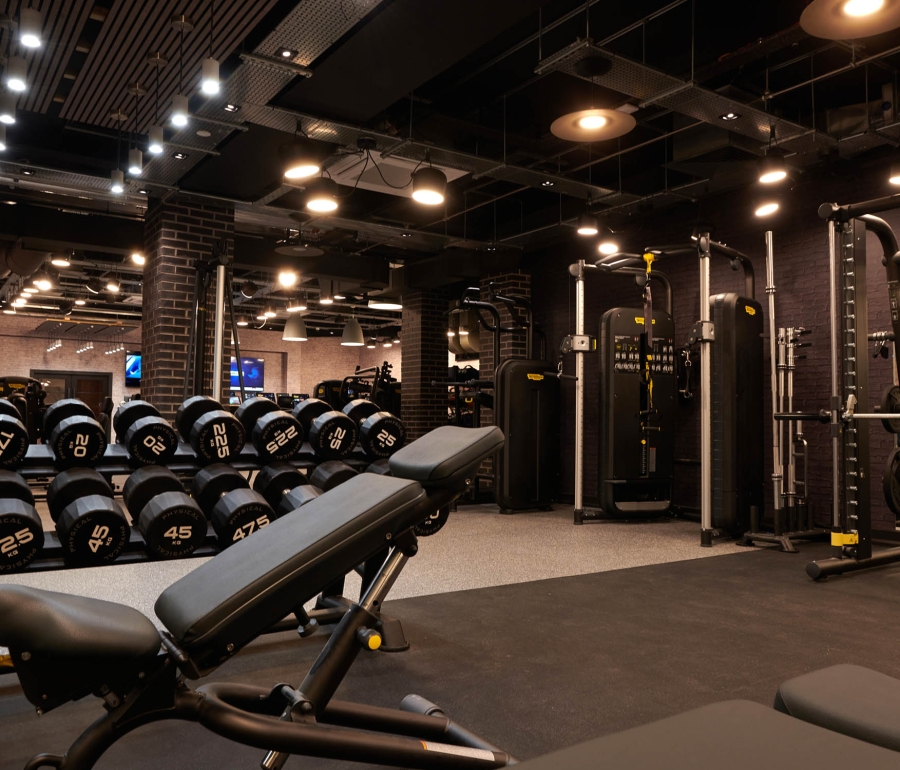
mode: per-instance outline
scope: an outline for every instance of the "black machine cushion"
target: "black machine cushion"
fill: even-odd
[[[885,770],[898,767],[897,754],[805,723],[758,704],[745,701],[730,701],[704,707],[653,723],[568,748],[518,765],[521,770],[709,770],[844,770],[851,768]]]
[[[810,723],[900,752],[900,680],[863,667],[849,664],[841,664],[800,676],[783,683],[776,696],[775,707],[787,714]]]
[[[158,598],[154,610],[179,644],[188,652],[196,670],[184,672],[195,677],[217,665],[235,651],[319,593],[328,584],[388,545],[388,533],[393,537],[417,523],[417,518],[426,515],[424,489],[413,481],[365,473],[350,480],[232,546],[167,588]]]
[[[390,458],[389,465],[393,476],[417,481],[426,487],[451,487],[465,478],[466,474],[484,458],[498,451],[504,443],[504,436],[501,430],[495,426],[475,429],[445,426],[436,429],[400,450]]]

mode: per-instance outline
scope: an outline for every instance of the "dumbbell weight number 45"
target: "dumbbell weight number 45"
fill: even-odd
[[[18,547],[26,544],[30,542],[34,539],[33,533],[27,529],[23,529],[13,534],[0,539],[0,554],[16,556]]]
[[[89,547],[93,553],[97,553],[98,550],[105,545],[109,546],[112,542],[112,538],[109,535],[109,527],[105,525],[96,525],[92,533],[92,537],[88,542]]]
[[[258,517],[255,521],[251,521],[236,529],[232,539],[233,541],[237,541],[243,539],[253,533],[258,528],[260,529],[270,524],[271,522],[268,516],[265,515]]]
[[[266,450],[271,453],[275,453],[277,449],[283,446],[289,441],[293,439],[297,436],[297,432],[294,426],[289,426],[286,431],[277,431],[273,440],[266,444]]]
[[[173,526],[164,532],[164,537],[168,538],[172,540],[172,545],[181,545],[183,541],[191,539],[193,527],[189,526],[183,526],[177,527]]]

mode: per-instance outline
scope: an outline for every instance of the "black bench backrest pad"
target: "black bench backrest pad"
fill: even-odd
[[[504,436],[501,430],[495,426],[480,428],[463,428],[452,426],[443,426],[430,432],[393,455],[389,462],[391,473],[396,477],[414,480],[426,487],[449,487],[462,484],[467,474],[485,458],[493,454],[501,448],[504,442]]]
[[[179,644],[189,653],[198,671],[208,670],[320,592],[330,582],[344,574],[388,544],[387,532],[394,536],[416,523],[412,515],[425,499],[424,489],[413,481],[363,473],[233,545],[162,592],[155,605],[156,614]]]

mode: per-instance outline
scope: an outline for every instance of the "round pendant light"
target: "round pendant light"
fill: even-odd
[[[241,314],[236,317],[236,325],[240,327],[244,327],[248,326],[250,321],[249,317],[245,314]]]
[[[29,48],[39,48],[42,44],[41,33],[42,35],[42,17],[39,11],[30,7],[20,9],[19,18],[19,40],[24,47]]]
[[[179,94],[172,97],[172,105],[170,118],[173,125],[180,128],[188,125],[189,109],[188,97],[184,95]]]
[[[218,94],[220,90],[219,69],[219,62],[212,58],[207,58],[203,60],[201,70],[201,92],[207,95],[214,95]]]
[[[117,195],[122,193],[124,190],[124,173],[119,169],[111,171],[111,180],[110,189],[112,193]]]
[[[781,206],[780,200],[775,196],[762,196],[756,199],[754,207],[754,212],[755,216],[762,219],[770,217],[774,215],[780,210]]]
[[[599,230],[599,225],[596,217],[588,212],[586,212],[579,217],[577,229],[577,233],[582,236],[593,236],[598,234]]]
[[[148,151],[152,154],[157,155],[162,153],[164,149],[164,134],[162,126],[152,126],[149,131]]]
[[[307,341],[308,335],[305,323],[303,317],[298,315],[293,315],[287,319],[282,338],[285,341]]]
[[[892,165],[890,171],[889,182],[894,185],[900,185],[900,161],[895,161]]]
[[[351,317],[347,322],[342,333],[341,345],[357,347],[365,345],[365,338],[361,327],[358,321],[355,317]]]
[[[283,175],[286,180],[296,181],[311,177],[320,172],[321,166],[317,152],[311,141],[302,135],[297,135],[293,141],[282,146],[279,150],[280,157],[282,162]]]
[[[17,56],[11,56],[8,61],[4,75],[5,84],[10,91],[17,92],[24,92],[27,87],[27,63],[24,58]]]
[[[13,93],[5,91],[0,91],[0,123],[7,125],[12,125],[16,123],[16,97]]]
[[[133,176],[138,176],[142,173],[143,167],[143,159],[141,149],[133,148],[128,151],[128,173]]]
[[[417,170],[412,176],[412,198],[417,202],[427,205],[439,205],[444,202],[447,184],[447,178],[441,170],[431,167],[424,167]]]
[[[66,268],[71,265],[70,256],[68,253],[53,253],[51,256],[51,265],[60,268]]]
[[[40,291],[46,292],[53,288],[53,281],[49,272],[44,269],[40,269],[32,276],[31,281],[33,285]]]
[[[787,176],[787,170],[782,152],[776,148],[772,148],[767,153],[759,162],[759,182],[763,184],[774,184],[783,181]]]
[[[337,189],[337,185],[330,179],[322,177],[311,182],[307,187],[306,208],[310,211],[317,213],[329,213],[334,211],[338,208],[338,204],[336,196]]]
[[[394,311],[398,311],[402,310],[402,304],[400,300],[385,298],[380,299],[370,299],[367,304],[369,308],[377,310]]]
[[[804,10],[800,19],[801,28],[813,37],[835,40],[846,40],[864,38],[888,32],[900,27],[900,0],[814,0]]]
[[[591,109],[566,114],[555,120],[551,125],[550,130],[557,137],[568,141],[583,142],[601,141],[620,137],[630,132],[636,125],[636,119],[631,115],[617,110],[599,109]]]
[[[286,306],[286,311],[289,313],[293,313],[305,311],[307,308],[307,302],[305,296],[301,297],[300,295],[293,295],[288,300]]]

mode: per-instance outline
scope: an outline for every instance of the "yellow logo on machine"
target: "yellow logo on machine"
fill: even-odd
[[[638,324],[643,325],[644,323],[644,318],[642,317],[635,317],[635,322]],[[656,325],[655,324],[657,319],[652,319],[652,324]]]
[[[527,380],[538,381],[544,381],[544,375],[532,373],[528,373],[527,376]]]
[[[745,304],[744,308],[746,313],[751,316],[755,316],[757,312],[757,310],[750,306],[746,306]]]

